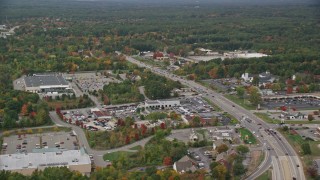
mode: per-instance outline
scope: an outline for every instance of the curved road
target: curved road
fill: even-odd
[[[246,120],[242,121],[247,128],[252,131],[259,132],[260,136],[256,138],[266,146],[272,147],[272,153],[267,153],[266,159],[261,165],[259,169],[254,173],[250,175],[247,179],[254,179],[260,175],[268,169],[272,162],[273,168],[273,179],[290,180],[294,178],[298,180],[306,180],[303,170],[302,164],[298,156],[291,146],[282,135],[278,132],[274,130],[276,134],[271,133],[271,135],[267,134],[263,129],[271,129],[272,127],[256,116],[252,112],[245,109],[235,104],[220,94],[197,83],[193,81],[186,80],[178,76],[172,74],[166,71],[143,63],[129,56],[126,56],[126,59],[130,62],[149,69],[153,72],[160,75],[171,79],[175,81],[179,81],[183,84],[192,88],[203,94],[210,100],[222,109],[232,115],[238,119],[247,119],[251,120],[251,123],[245,123]],[[117,54],[121,54],[120,52],[116,52]],[[262,130],[258,128],[263,127]]]

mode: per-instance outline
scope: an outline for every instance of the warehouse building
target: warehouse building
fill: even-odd
[[[25,90],[29,92],[39,93],[43,93],[47,95],[54,94],[67,93],[72,91],[71,85],[60,75],[56,74],[35,74],[32,76],[27,76],[24,78]]]
[[[43,170],[47,167],[60,167],[65,166],[72,171],[77,171],[84,175],[89,175],[91,171],[91,161],[89,155],[85,153],[84,149],[79,150],[75,150],[59,151],[54,152],[50,151],[48,152],[26,153],[8,154],[4,155],[0,155],[0,170],[5,170],[20,173],[24,175],[31,175],[36,169]]]

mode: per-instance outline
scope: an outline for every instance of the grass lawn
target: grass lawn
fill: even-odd
[[[268,115],[269,114],[263,113],[254,113],[254,114],[263,120],[268,123],[277,124],[281,123],[280,122],[280,120],[270,118]]]
[[[246,144],[256,144],[256,139],[254,135],[247,129],[243,128],[241,128],[240,127],[239,132],[241,135],[241,139],[244,140],[245,140],[246,137],[248,137],[247,140],[248,143]]]
[[[113,161],[117,159],[122,156],[124,156],[128,158],[130,155],[135,154],[135,152],[119,151],[116,152],[108,153],[103,156],[103,159],[106,160]]]
[[[136,145],[138,146],[135,146],[129,149],[132,150],[137,150],[137,151],[141,149],[142,147],[140,145]]]
[[[272,178],[272,172],[269,170],[271,169],[268,170],[259,176],[256,180],[271,180]]]
[[[249,101],[245,99],[245,100],[234,95],[233,95],[225,94],[227,95],[223,95],[227,98],[237,104],[248,110],[255,110],[256,108],[255,106],[251,105]]]

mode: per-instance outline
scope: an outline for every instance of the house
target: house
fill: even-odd
[[[264,72],[259,74],[259,86],[262,85],[264,85],[268,83],[273,83],[276,79],[277,78],[268,71]]]
[[[286,112],[282,112],[279,117],[285,119],[289,120],[296,119],[303,120],[308,118],[308,117],[307,115],[300,112],[299,112],[295,114],[291,114]]]
[[[261,73],[258,75],[259,81],[259,86],[264,86],[269,83],[272,83],[277,80],[277,77],[273,75],[268,71]],[[245,73],[241,75],[241,77],[245,82],[249,82],[252,83],[254,76],[254,75],[247,73]]]
[[[6,25],[0,25],[0,30],[6,30]]]
[[[250,73],[245,73],[241,75],[241,78],[246,82],[252,82],[253,81],[253,77],[255,76],[248,74]]]
[[[175,171],[181,174],[189,171],[194,172],[197,170],[196,164],[198,164],[188,156],[186,154],[185,156],[181,158],[181,159],[174,163],[173,168]]]

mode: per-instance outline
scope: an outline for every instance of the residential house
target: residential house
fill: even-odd
[[[273,83],[276,79],[277,81],[277,77],[273,75],[268,71],[261,73],[258,75],[259,81],[259,86],[264,86],[269,83]],[[254,75],[247,73],[243,73],[245,74],[242,74],[241,78],[246,82],[248,82],[252,83]]]
[[[173,168],[175,171],[181,174],[189,171],[194,172],[197,170],[197,166],[196,168],[197,163],[188,156],[187,155],[181,158],[181,159],[174,163]]]

